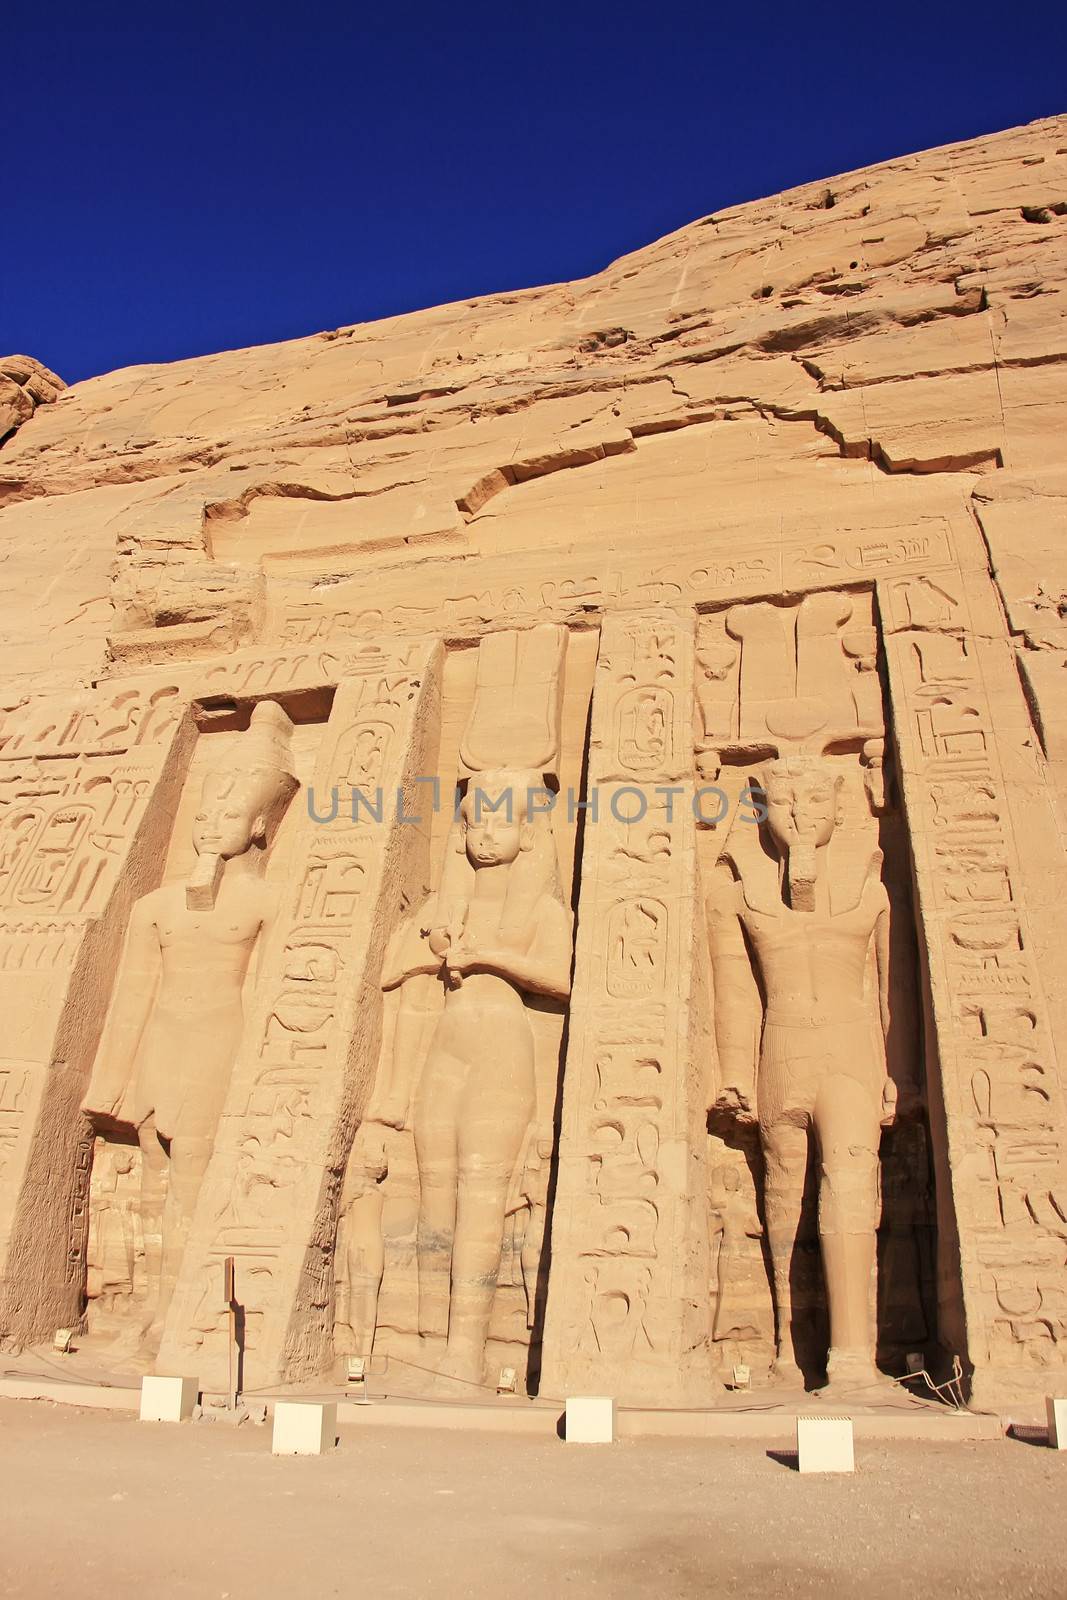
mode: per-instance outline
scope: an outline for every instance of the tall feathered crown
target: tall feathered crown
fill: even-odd
[[[258,702],[254,708],[248,729],[210,764],[205,775],[205,786],[216,786],[227,779],[254,787],[257,804],[267,813],[285,807],[298,785],[291,749],[292,721],[280,705],[269,699]]]

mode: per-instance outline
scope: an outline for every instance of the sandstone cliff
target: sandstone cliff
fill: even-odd
[[[499,592],[518,579],[528,553],[579,552],[594,569],[608,550],[638,549],[650,572],[679,538],[695,534],[735,556],[766,532],[830,535],[835,527],[919,525],[965,503],[986,537],[1050,754],[1058,755],[1058,716],[1048,700],[1064,660],[1062,537],[1067,528],[1067,471],[1060,461],[1067,382],[1067,117],[912,156],[707,216],[583,281],[471,301],[278,345],[120,371],[60,390],[34,395],[24,367],[5,372],[5,392],[19,390],[0,455],[0,516],[6,567],[7,623],[0,679],[9,707],[36,690],[84,685],[120,663],[171,660],[271,638],[276,618],[311,594],[356,612],[405,595],[410,571]]]

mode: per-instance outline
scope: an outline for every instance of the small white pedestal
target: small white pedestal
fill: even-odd
[[[1058,1450],[1067,1450],[1067,1398],[1051,1397],[1046,1398],[1049,1447]]]
[[[851,1419],[843,1417],[797,1417],[797,1441],[798,1469],[801,1473],[812,1472],[854,1472],[853,1426]]]
[[[139,1416],[141,1421],[162,1422],[180,1422],[190,1418],[197,1402],[199,1391],[199,1380],[195,1377],[146,1376],[142,1379]]]
[[[565,1442],[591,1444],[615,1442],[615,1399],[610,1397],[571,1397],[566,1400],[565,1419]]]
[[[299,1402],[278,1401],[274,1409],[272,1453],[276,1455],[319,1455],[333,1448],[336,1440],[337,1403]]]

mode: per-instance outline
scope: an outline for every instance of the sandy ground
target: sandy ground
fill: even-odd
[[[394,1596],[706,1596],[793,1597],[1034,1596],[1060,1600],[1067,1594],[1067,1454],[1015,1441],[974,1444],[859,1444],[853,1478],[804,1477],[756,1442],[687,1443],[644,1440],[603,1447],[565,1446],[558,1441],[435,1431],[341,1431],[341,1446],[326,1458],[272,1458],[269,1427],[231,1429],[222,1424],[142,1425],[133,1417],[36,1402],[0,1401],[0,1593],[6,1596],[177,1597],[243,1600],[247,1597]]]

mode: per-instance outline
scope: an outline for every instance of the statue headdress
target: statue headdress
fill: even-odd
[[[258,702],[253,710],[249,727],[208,765],[203,781],[203,794],[220,800],[236,792],[256,817],[262,818],[262,828],[253,842],[265,847],[298,786],[291,750],[292,721],[281,706],[269,699]],[[201,855],[187,885],[187,903],[191,909],[208,909],[213,904],[224,866],[219,856]]]

